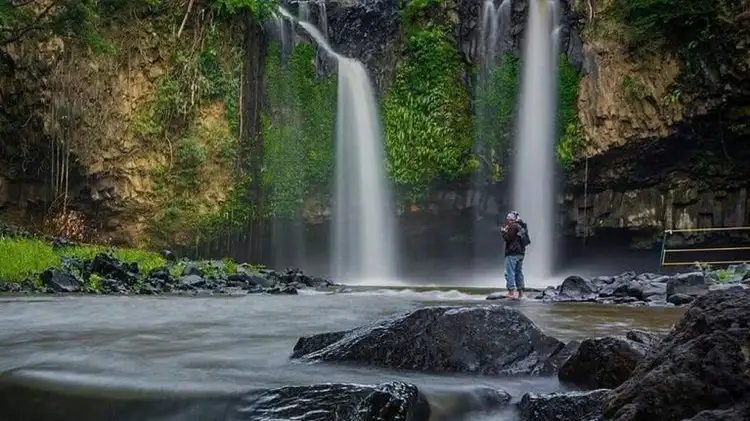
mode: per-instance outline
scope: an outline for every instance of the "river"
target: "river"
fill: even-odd
[[[214,404],[252,389],[334,382],[372,384],[401,379],[418,385],[430,400],[434,421],[450,420],[513,419],[513,412],[467,414],[464,407],[479,408],[481,403],[471,401],[475,388],[482,386],[504,389],[517,401],[523,393],[565,390],[555,377],[508,378],[405,372],[347,365],[297,363],[288,358],[299,336],[356,327],[387,315],[431,305],[486,305],[482,291],[458,290],[363,289],[337,294],[309,293],[298,296],[186,297],[64,296],[0,297],[0,389],[19,386],[46,393],[42,398],[19,405],[15,414],[0,411],[0,419],[32,419],[17,411],[53,411],[38,419],[96,419],[83,408],[92,402],[109,402],[122,419],[221,419],[220,411],[213,413]],[[623,333],[633,328],[666,333],[682,314],[676,308],[633,307],[579,304],[547,304],[531,301],[512,302],[545,332],[564,341]],[[152,404],[159,401],[179,401],[168,407]]]

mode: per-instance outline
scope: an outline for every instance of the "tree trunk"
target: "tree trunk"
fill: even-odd
[[[244,70],[242,80],[242,126],[240,136],[244,157],[249,157],[248,164],[248,172],[251,178],[248,194],[249,201],[254,210],[251,224],[249,228],[251,236],[250,255],[255,262],[261,262],[263,257],[262,251],[264,235],[263,210],[263,190],[261,173],[264,149],[261,128],[261,111],[264,100],[264,89],[263,85],[265,56],[265,36],[262,25],[253,19],[250,13],[246,12],[244,17],[245,23],[245,43]]]

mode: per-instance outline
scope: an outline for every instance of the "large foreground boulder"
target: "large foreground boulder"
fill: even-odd
[[[696,300],[676,327],[639,365],[629,380],[613,391],[605,405],[604,412],[605,419],[624,420],[680,420],[693,417],[703,420],[718,419],[744,419],[740,418],[721,418],[722,414],[744,414],[750,400],[750,290],[733,289],[712,292]]]
[[[564,343],[544,334],[522,312],[503,306],[478,306],[474,307],[433,307],[420,309],[376,322],[350,331],[323,334],[300,339],[294,349],[292,357],[315,361],[355,362],[393,368],[440,372],[465,372],[504,375],[537,374],[554,374],[555,365],[545,364],[564,348]]]
[[[611,390],[605,389],[585,392],[578,392],[539,394],[528,393],[524,395],[518,405],[520,421],[580,421],[595,420],[600,417],[604,400]]]
[[[320,421],[337,420],[366,421],[428,421],[430,412],[428,402],[414,385],[398,382],[394,382],[375,386],[369,386],[346,384],[324,384],[318,385],[286,387],[249,395],[243,398],[233,419],[265,421],[280,420]]]
[[[627,337],[607,337],[583,340],[576,351],[560,368],[558,375],[561,381],[592,389],[614,388],[625,382],[631,375],[637,366],[658,339],[649,333],[638,331],[628,332]]]
[[[428,421],[430,414],[429,403],[416,386],[400,382],[395,382],[378,385],[322,384],[222,393],[184,393],[173,391],[151,391],[147,393],[125,393],[118,389],[79,387],[73,383],[30,380],[22,372],[0,373],[0,421],[25,421],[29,420],[64,421],[70,420],[85,421],[113,420],[124,421],[147,420],[185,420],[278,421],[285,420],[318,421],[340,420],[353,421]]]

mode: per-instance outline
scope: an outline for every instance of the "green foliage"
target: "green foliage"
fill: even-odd
[[[740,17],[746,10],[746,1],[740,0],[620,0],[614,4],[614,15],[624,22],[630,45],[636,48],[666,48],[678,53],[684,60],[685,66],[683,75],[691,79],[704,72],[701,68],[707,57],[710,62],[722,62],[721,56],[732,56],[737,54],[736,46],[746,38],[749,28]]]
[[[580,83],[581,75],[570,65],[565,55],[560,55],[558,73],[559,74],[558,97],[558,115],[557,115],[559,139],[557,147],[557,154],[558,160],[564,167],[568,167],[573,164],[574,159],[585,144],[585,139],[583,135],[583,129],[578,114],[578,98],[580,87]]]
[[[53,250],[49,244],[41,240],[21,238],[10,238],[0,237],[0,277],[0,281],[16,282],[20,282],[33,275],[46,269],[60,264],[60,257]]]
[[[176,147],[174,174],[175,176],[173,180],[179,189],[187,190],[197,187],[199,182],[199,171],[206,158],[206,153],[205,149],[197,139],[193,137],[186,137],[178,141]]]
[[[20,282],[30,277],[34,277],[44,270],[53,267],[59,267],[62,263],[61,257],[72,257],[84,259],[92,259],[98,254],[104,252],[110,252],[117,258],[127,262],[137,263],[141,271],[147,272],[154,268],[163,266],[166,262],[159,254],[143,250],[123,248],[110,248],[98,245],[80,245],[58,249],[53,249],[50,243],[42,240],[30,238],[12,238],[0,237],[0,263],[0,281]]]
[[[445,29],[436,27],[415,29],[408,36],[404,60],[398,66],[393,84],[385,96],[383,108],[384,112],[389,172],[395,182],[410,189],[412,195],[422,193],[428,185],[440,178],[450,180],[456,179],[466,175],[476,168],[476,161],[471,158],[473,140],[468,93],[461,80],[462,65],[458,52],[448,37]]]
[[[519,85],[520,61],[516,56],[509,53],[502,57],[497,67],[493,68],[489,76],[486,86],[482,86],[477,93],[475,106],[476,110],[476,131],[479,144],[478,153],[484,166],[483,171],[487,174],[490,181],[497,182],[503,178],[503,161],[511,144],[512,130],[512,119],[518,99]]]
[[[220,14],[231,15],[239,13],[243,11],[248,11],[255,20],[259,22],[270,16],[275,9],[277,3],[276,0],[211,0],[214,7],[218,10]]]
[[[336,82],[332,76],[318,77],[315,65],[316,48],[308,43],[296,45],[286,64],[282,64],[280,46],[274,42],[269,48],[266,66],[266,86],[268,98],[268,112],[262,119],[264,146],[264,163],[266,170],[263,175],[263,184],[267,190],[267,213],[278,216],[293,216],[297,213],[304,198],[314,195],[327,195],[333,172],[333,148],[336,95]]]
[[[624,75],[620,83],[620,87],[624,95],[628,98],[635,100],[640,100],[644,99],[650,95],[649,91],[647,86],[639,79],[630,75]]]
[[[723,270],[718,270],[715,272],[719,283],[725,283],[729,281],[733,278],[734,274],[734,272],[727,269],[721,269]]]
[[[232,258],[226,257],[222,259],[222,261],[225,270],[227,274],[236,274],[238,269],[238,265],[236,261],[235,262]]]
[[[101,293],[103,279],[100,275],[96,274],[91,274],[86,281],[85,279],[84,290],[89,293]]]

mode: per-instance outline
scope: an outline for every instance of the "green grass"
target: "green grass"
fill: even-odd
[[[85,259],[91,259],[100,253],[109,251],[117,258],[126,262],[137,263],[140,270],[145,273],[157,267],[163,266],[167,263],[159,254],[143,250],[123,248],[110,248],[98,245],[83,245],[63,248],[55,250],[48,242],[37,239],[0,237],[0,281],[20,282],[41,272],[51,267],[57,267],[61,265],[63,257],[71,257]]]

